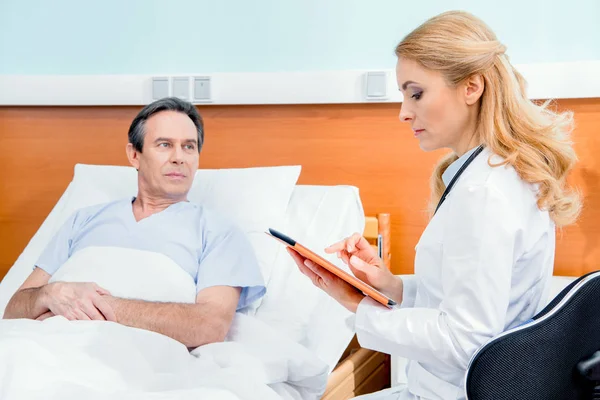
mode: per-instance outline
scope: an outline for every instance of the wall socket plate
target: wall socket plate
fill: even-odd
[[[209,103],[213,102],[212,95],[212,83],[211,76],[206,75],[204,76],[160,76],[152,77],[151,98],[151,102],[166,97],[176,97],[180,99],[194,103]]]
[[[387,85],[388,73],[385,71],[370,71],[366,73],[365,80],[365,98],[368,100],[386,100],[388,97],[387,89]]]
[[[186,101],[190,101],[190,78],[187,76],[177,76],[172,78],[172,96]]]
[[[192,79],[192,87],[193,91],[192,100],[195,103],[203,103],[212,102],[211,85],[211,76],[194,76]]]
[[[170,81],[168,77],[165,76],[161,77],[152,77],[152,101],[157,100],[166,97],[170,97]]]

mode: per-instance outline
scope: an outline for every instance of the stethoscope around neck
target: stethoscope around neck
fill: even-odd
[[[435,210],[434,214],[436,213],[450,192],[452,188],[460,176],[466,169],[469,165],[483,150],[484,146],[480,144],[473,152],[463,164],[459,169],[450,182],[443,193]]]

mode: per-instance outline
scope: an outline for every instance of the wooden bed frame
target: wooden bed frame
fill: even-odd
[[[391,381],[391,369],[390,356],[385,354],[361,348],[355,336],[343,354],[341,360],[330,375],[325,393],[321,399],[326,400],[342,400],[369,393],[375,392],[390,387]],[[363,234],[372,244],[379,253],[387,268],[390,269],[391,257],[390,249],[391,227],[390,214],[379,214],[375,217],[367,217]]]

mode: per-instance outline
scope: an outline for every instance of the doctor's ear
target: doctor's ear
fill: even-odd
[[[482,75],[477,74],[471,76],[464,81],[463,86],[465,101],[467,105],[472,105],[478,102],[482,95],[485,87],[485,83]]]

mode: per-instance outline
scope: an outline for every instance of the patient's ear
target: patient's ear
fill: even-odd
[[[128,143],[126,147],[126,152],[130,163],[135,169],[139,171],[139,163],[140,165],[139,158],[139,153],[131,143]]]

